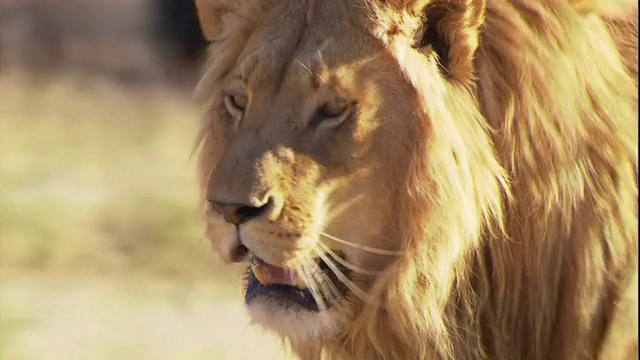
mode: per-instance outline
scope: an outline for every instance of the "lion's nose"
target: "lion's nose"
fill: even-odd
[[[268,208],[271,204],[271,201],[266,201],[264,205],[257,207],[248,204],[228,203],[214,201],[210,201],[213,206],[224,218],[228,222],[237,225],[239,225],[249,220],[256,218],[265,213]]]

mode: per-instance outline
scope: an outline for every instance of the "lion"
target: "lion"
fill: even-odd
[[[254,323],[276,332],[300,359],[630,359],[638,356],[637,179],[637,4],[629,1],[564,0],[197,0],[199,18],[211,50],[197,92],[207,108],[197,140],[199,182],[210,244],[225,262],[247,264],[243,280],[246,308]]]

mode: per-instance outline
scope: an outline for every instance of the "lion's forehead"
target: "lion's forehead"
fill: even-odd
[[[353,19],[362,16],[356,12],[348,12],[344,4],[327,6],[321,6],[313,2],[296,0],[282,3],[265,11],[257,25],[252,31],[237,61],[236,69],[240,76],[250,82],[263,88],[270,83],[278,87],[286,79],[293,79],[304,85],[312,86],[322,79],[322,74],[353,80],[352,74],[384,52],[382,45],[358,22]],[[344,8],[344,11],[335,11],[337,7]]]

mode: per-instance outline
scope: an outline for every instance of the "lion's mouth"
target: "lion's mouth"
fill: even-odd
[[[293,269],[279,267],[268,264],[256,256],[251,256],[251,266],[247,269],[245,301],[247,305],[261,300],[277,306],[290,308],[295,307],[301,308],[311,311],[319,311],[330,306],[344,298],[348,288],[338,278],[333,270],[322,260],[316,261],[316,271],[306,269],[304,273]],[[338,270],[343,274],[348,275],[347,270],[341,265]]]

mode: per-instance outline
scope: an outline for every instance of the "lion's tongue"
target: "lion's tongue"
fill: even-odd
[[[299,277],[296,271],[289,269],[273,266],[266,263],[260,259],[257,258],[253,260],[252,269],[258,279],[263,285],[276,284],[288,285],[302,287],[303,282]]]
[[[266,282],[270,284],[280,284],[296,286],[298,283],[298,277],[296,272],[286,269],[278,267],[268,265],[266,266],[260,266],[260,269],[262,272]]]

